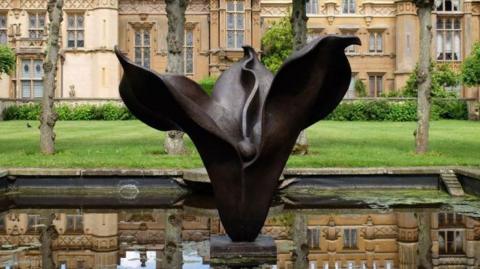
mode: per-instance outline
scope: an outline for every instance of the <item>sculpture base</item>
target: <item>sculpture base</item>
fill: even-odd
[[[213,266],[230,266],[234,267],[253,266],[267,264],[276,264],[277,260],[277,250],[275,242],[272,237],[261,235],[260,234],[254,242],[232,242],[228,236],[224,235],[225,236],[210,236],[210,264]]]

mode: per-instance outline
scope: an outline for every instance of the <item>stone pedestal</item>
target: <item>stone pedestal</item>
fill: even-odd
[[[260,235],[254,242],[232,242],[228,236],[224,235],[225,236],[211,236],[210,241],[210,264],[215,267],[217,266],[244,267],[268,264],[276,264],[277,256],[277,251],[275,242],[272,237]]]

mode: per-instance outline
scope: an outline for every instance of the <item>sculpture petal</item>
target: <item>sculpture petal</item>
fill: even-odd
[[[216,122],[233,137],[238,141],[242,141],[239,148],[243,155],[249,155],[247,151],[249,147],[254,147],[256,152],[260,144],[261,132],[261,118],[263,104],[272,80],[274,76],[260,62],[254,49],[248,46],[244,46],[244,57],[239,61],[232,65],[228,70],[224,71],[217,81],[213,90],[212,98],[219,106],[224,107],[228,115],[221,115],[222,118],[217,118]],[[254,156],[243,156],[248,159]]]
[[[229,142],[233,145],[236,145],[223,133],[212,119],[206,112],[211,104],[208,96],[200,87],[197,83],[183,76],[173,75],[161,75],[137,65],[128,60],[120,51],[116,50],[117,56],[124,70],[124,74],[120,86],[120,94],[124,102],[131,112],[138,118],[152,127],[163,131],[172,130],[181,130],[190,134],[191,129],[202,129],[211,133],[219,138]]]

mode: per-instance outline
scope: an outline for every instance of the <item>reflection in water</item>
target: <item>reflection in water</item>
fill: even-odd
[[[119,269],[136,268],[173,268],[196,269],[209,268],[209,235],[225,234],[218,217],[211,210],[190,212],[179,209],[131,209],[119,210],[105,209],[79,210],[67,209],[12,209],[4,213],[0,219],[0,261],[3,268],[42,268],[42,250],[40,246],[42,230],[42,217],[55,212],[52,222],[58,234],[51,238],[51,253],[57,268],[115,268]],[[262,233],[272,236],[277,244],[277,264],[258,268],[287,269],[291,268],[326,269],[353,268],[397,269],[416,268],[420,266],[417,253],[428,252],[420,241],[422,229],[419,225],[419,215],[428,218],[429,227],[425,229],[430,239],[427,248],[432,250],[428,261],[436,268],[480,268],[480,221],[471,217],[451,212],[442,212],[437,209],[394,210],[387,212],[368,210],[347,211],[329,210],[300,210],[283,210],[269,217]],[[183,243],[165,248],[165,239],[179,237]],[[178,220],[172,218],[172,211]]]

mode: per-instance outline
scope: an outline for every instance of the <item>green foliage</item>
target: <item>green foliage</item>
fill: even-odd
[[[134,117],[125,106],[112,103],[106,103],[101,105],[85,104],[75,106],[63,104],[56,105],[55,109],[60,120],[105,120],[109,121],[118,120],[127,120],[134,119]],[[24,105],[14,105],[7,108],[4,112],[4,120],[38,120],[40,113],[40,104],[26,104]]]
[[[2,45],[0,45],[0,74],[5,73],[5,74],[9,74],[14,69],[15,65],[15,54],[13,50],[6,46]]]
[[[218,78],[213,76],[207,76],[198,82],[198,83],[205,92],[209,95],[211,95],[215,84]]]
[[[326,119],[342,121],[397,121],[401,122],[406,121],[417,121],[417,104],[416,100],[395,101],[379,100],[358,100],[351,102],[342,102]],[[446,119],[457,119],[462,120],[467,119],[468,113],[466,102],[462,100],[454,99],[435,99],[432,104],[431,115],[431,120]]]
[[[358,79],[356,81],[355,79],[354,90],[355,88],[355,93],[357,97],[365,97],[367,96],[367,92],[365,83],[362,80]]]
[[[460,74],[454,71],[452,67],[448,64],[436,64],[432,62],[430,70],[432,77],[432,87],[431,96],[441,98],[453,97],[457,97],[457,93],[448,91],[444,88],[448,87],[452,87],[458,85],[460,81]],[[417,64],[413,73],[409,77],[405,86],[402,91],[402,96],[411,97],[417,97],[418,85],[418,74],[419,68]]]
[[[461,69],[461,79],[464,84],[468,86],[476,86],[480,85],[480,43],[476,43],[473,47],[472,53],[468,57],[464,59]]]
[[[270,28],[266,31],[261,40],[263,53],[262,59],[262,63],[271,71],[275,73],[280,67],[283,63],[286,58],[292,53],[293,49],[293,37],[294,37],[291,23],[289,16],[283,18],[279,21],[272,24]]]

